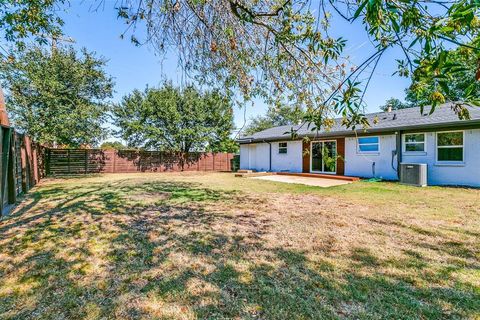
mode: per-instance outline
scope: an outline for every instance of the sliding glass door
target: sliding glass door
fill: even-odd
[[[316,141],[311,143],[311,172],[328,173],[332,174],[336,173],[337,154],[336,145],[336,141]]]

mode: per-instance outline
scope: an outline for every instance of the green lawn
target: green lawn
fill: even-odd
[[[13,215],[0,221],[0,319],[98,319],[102,318],[159,319],[331,319],[340,318],[363,319],[399,319],[480,318],[480,190],[455,188],[415,188],[392,183],[374,183],[362,182],[326,189],[241,178],[234,178],[232,174],[171,173],[165,174],[123,174],[51,180],[44,181],[27,195]]]

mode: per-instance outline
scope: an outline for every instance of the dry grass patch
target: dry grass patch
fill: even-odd
[[[359,319],[384,318],[401,319],[476,318],[480,317],[480,248],[480,191],[472,189],[438,188],[411,188],[392,183],[359,183],[327,189],[236,178],[228,174],[186,174],[117,175],[46,181],[26,197],[14,215],[0,222],[0,318],[22,319],[39,318],[49,319],[76,318],[184,319],[225,318],[263,319],[346,318]]]

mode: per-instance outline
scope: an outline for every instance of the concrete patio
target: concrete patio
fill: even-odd
[[[321,187],[329,187],[343,185],[348,184],[353,182],[351,181],[325,178],[311,177],[302,176],[284,175],[265,175],[267,176],[250,177],[250,179],[255,179],[286,183],[299,184]]]

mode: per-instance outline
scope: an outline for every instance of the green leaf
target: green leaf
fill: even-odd
[[[438,83],[439,85],[445,93],[448,93],[450,90],[446,81],[439,81]]]
[[[442,50],[444,51],[441,51],[438,57],[438,63],[437,67],[439,68],[443,68],[442,67],[446,60],[448,55],[448,51]]]
[[[391,17],[390,20],[392,24],[394,31],[398,33],[399,31],[400,33],[400,28],[395,18],[396,17]]]
[[[370,1],[371,0],[364,0],[363,3],[361,3],[357,10],[355,12],[353,16],[353,20],[356,20],[359,16],[365,7]]]

